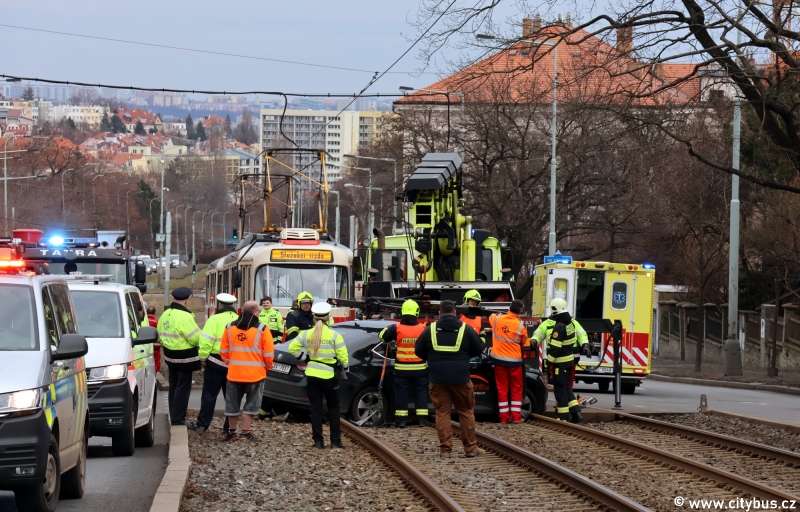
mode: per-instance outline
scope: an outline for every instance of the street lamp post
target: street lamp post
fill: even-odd
[[[218,213],[215,212],[211,214],[210,223],[211,244],[211,249],[213,252],[214,248],[214,243],[213,224],[213,220],[214,216]]]
[[[187,233],[187,225],[186,218],[188,214],[188,210],[192,209],[194,207],[190,206],[187,206],[184,211],[184,255],[187,257],[184,259],[188,259],[188,254]]]
[[[340,241],[340,192],[335,190],[330,190],[330,193],[335,194],[337,201],[335,217],[335,240],[338,244]]]
[[[175,233],[176,249],[176,253],[180,258],[179,232],[178,227],[179,229],[178,218],[180,217],[178,211],[180,207],[183,207],[187,205],[182,204],[177,206],[176,205],[175,222]]]
[[[397,160],[393,158],[383,158],[354,155],[346,154],[342,156],[355,159],[357,158],[371,160],[384,161],[388,161],[393,162],[394,168],[394,174],[393,193],[396,194],[398,185],[397,180]],[[397,203],[396,199],[393,203],[392,213],[393,219],[392,234],[395,234],[397,227]],[[462,105],[463,107],[463,100]]]
[[[370,187],[369,188],[377,190],[381,192],[380,197],[380,209],[381,213],[383,204],[382,199],[382,193],[383,189],[380,187]],[[368,188],[360,185],[349,183],[343,185],[349,188],[353,187],[358,188]],[[371,235],[374,228],[374,219],[370,219],[370,233]],[[382,215],[380,219],[381,222],[379,223],[382,229]]]
[[[223,215],[223,239],[224,247],[228,248],[227,247],[227,229],[225,217],[230,212],[224,212]]]
[[[201,250],[203,250],[204,244],[204,238],[203,240],[204,232],[204,220],[205,216],[209,213],[203,212],[201,219],[201,230],[200,234],[201,242]]]
[[[159,231],[157,238],[161,240],[159,248],[160,253],[160,257],[164,257],[164,239],[165,235],[164,224],[164,213],[165,209],[164,200],[165,199],[164,194],[167,189],[164,187],[165,163],[165,159],[160,159],[161,169],[161,183],[160,206]],[[158,284],[161,288],[161,269],[159,269],[158,276]]]

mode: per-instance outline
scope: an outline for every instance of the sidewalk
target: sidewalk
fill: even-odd
[[[725,376],[723,364],[714,364],[703,362],[701,372],[694,372],[694,362],[686,362],[660,357],[653,357],[650,379],[695,384],[703,384],[734,388],[761,390],[800,395],[800,371],[780,370],[778,377],[768,377],[766,368],[744,367],[742,376]]]

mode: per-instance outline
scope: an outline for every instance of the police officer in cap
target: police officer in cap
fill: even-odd
[[[303,291],[296,297],[299,307],[288,314],[286,318],[286,342],[291,341],[303,331],[310,329],[315,326],[315,321],[311,310],[314,299],[310,292]]]
[[[192,294],[191,288],[181,287],[172,292],[173,300],[168,309],[164,312],[159,320],[157,328],[162,347],[163,359],[168,365],[170,386],[168,394],[169,412],[172,425],[184,425],[191,390],[192,372],[200,370],[201,366],[198,349],[201,331],[194,319],[194,314],[187,308],[188,300]]]
[[[220,342],[224,330],[229,323],[237,321],[239,316],[234,308],[237,298],[229,293],[221,293],[216,296],[217,304],[217,312],[206,321],[200,339],[199,356],[204,368],[204,380],[201,398],[201,406],[197,422],[187,422],[187,428],[203,433],[209,428],[220,389],[225,397],[227,366],[220,355]],[[228,420],[226,416],[223,428],[227,433],[228,427]]]

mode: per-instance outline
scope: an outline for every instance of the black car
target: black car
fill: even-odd
[[[339,322],[332,327],[344,337],[350,359],[347,377],[340,384],[341,412],[354,422],[365,421],[365,425],[378,426],[392,419],[395,406],[393,387],[393,359],[388,360],[382,393],[383,397],[382,408],[378,408],[378,387],[382,366],[385,346],[378,337],[381,330],[393,322],[383,320]],[[273,369],[268,372],[263,395],[264,410],[308,412],[310,408],[306,392],[305,365],[301,363],[288,352],[288,343],[275,345]],[[482,356],[471,363],[471,374],[476,397],[475,414],[499,416],[493,364],[487,356]],[[531,412],[539,414],[544,413],[547,397],[547,389],[539,369],[532,366],[526,366],[525,391],[521,413],[526,418]]]

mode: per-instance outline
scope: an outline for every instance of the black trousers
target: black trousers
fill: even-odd
[[[307,392],[311,408],[311,413],[312,435],[314,441],[324,442],[322,426],[323,418],[323,397],[327,403],[328,416],[330,425],[330,440],[332,444],[341,443],[339,384],[339,378],[324,379],[313,377],[307,377]]]
[[[421,375],[413,375],[417,372],[410,372],[410,375],[404,375],[402,371],[395,371],[394,375],[395,407],[395,421],[405,421],[409,415],[407,410],[409,401],[409,390],[413,394],[416,416],[418,421],[427,418],[428,414],[428,378],[426,373]]]
[[[201,405],[196,425],[208,428],[212,420],[216,403],[220,390],[225,397],[226,393],[227,369],[209,361],[207,361],[204,373],[204,380],[201,398]],[[224,425],[223,429],[228,429],[228,417],[225,415]]]
[[[572,378],[572,364],[566,364],[564,365],[556,365],[553,376],[551,374],[551,382],[553,385],[553,391],[557,404],[556,410],[559,419],[570,420],[570,408],[577,405],[574,394],[570,385]]]
[[[167,362],[169,373],[169,388],[168,397],[170,420],[172,425],[184,425],[191,391],[192,377],[192,365],[184,363],[173,363]]]

